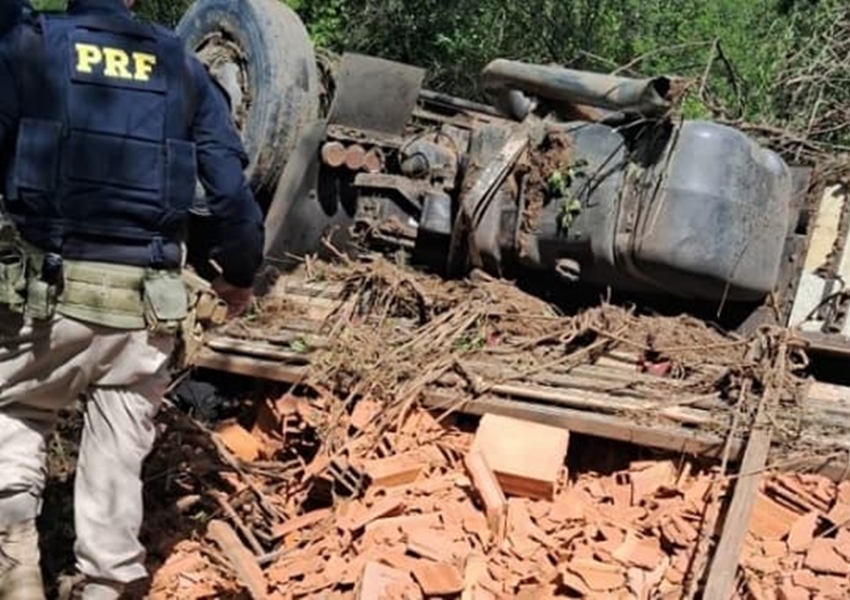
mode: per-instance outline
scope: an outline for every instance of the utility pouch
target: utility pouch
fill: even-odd
[[[51,319],[54,315],[56,310],[58,295],[58,290],[57,286],[35,278],[30,278],[27,284],[26,315],[32,319],[38,321],[43,321]]]
[[[0,250],[0,304],[5,306],[10,311],[16,314],[23,314],[26,300],[27,283],[26,279],[27,271],[26,256],[19,249],[9,248]]]
[[[147,326],[151,331],[168,334],[175,334],[179,331],[181,324],[189,313],[187,288],[179,273],[158,271],[147,275],[142,284],[145,319]]]

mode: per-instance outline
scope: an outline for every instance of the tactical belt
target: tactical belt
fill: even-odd
[[[0,303],[9,310],[37,320],[48,320],[56,313],[83,321],[120,329],[148,329],[168,333],[176,333],[189,311],[188,291],[179,271],[169,271],[90,261],[60,260],[60,273],[58,282],[45,277],[45,253],[17,239],[15,243],[0,243]]]

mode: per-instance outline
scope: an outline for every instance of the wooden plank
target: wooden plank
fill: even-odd
[[[663,408],[658,407],[658,402],[642,399],[636,396],[628,397],[618,397],[610,394],[596,393],[587,390],[544,387],[526,384],[498,385],[486,386],[489,393],[544,402],[602,413],[622,413],[633,418],[641,413],[653,417],[659,417],[683,423],[708,426],[723,425],[722,421],[712,416],[709,412],[674,406]]]
[[[308,367],[287,365],[268,360],[219,353],[204,347],[193,359],[193,367],[212,369],[252,377],[293,384],[302,382],[307,372]]]
[[[438,410],[453,410],[472,415],[495,414],[523,419],[567,429],[574,433],[583,434],[687,454],[719,457],[723,451],[725,440],[719,436],[681,427],[658,425],[641,425],[634,423],[634,419],[612,416],[524,401],[517,401],[491,396],[485,396],[468,400],[459,400],[458,395],[444,392],[426,391],[423,397],[424,406]],[[741,443],[732,442],[732,458],[740,457]]]
[[[771,445],[772,427],[765,408],[765,404],[772,392],[769,391],[762,397],[739,470],[730,504],[724,520],[722,532],[711,563],[703,595],[703,600],[727,600],[732,597],[737,578],[737,573],[741,554],[753,509],[759,489],[759,485],[768,457]]]
[[[265,342],[250,340],[241,340],[234,338],[222,338],[209,339],[205,344],[209,349],[226,354],[238,354],[263,359],[267,359],[297,365],[305,365],[310,363],[309,356],[305,353],[301,353],[285,349],[279,346]]]

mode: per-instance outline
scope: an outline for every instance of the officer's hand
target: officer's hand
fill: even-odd
[[[227,318],[236,318],[242,315],[248,307],[251,301],[253,293],[251,288],[245,288],[237,287],[226,282],[222,277],[218,277],[212,283],[213,289],[218,295],[228,306]]]

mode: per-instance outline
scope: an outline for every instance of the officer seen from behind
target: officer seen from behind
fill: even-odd
[[[72,0],[67,13],[27,17],[0,39],[0,166],[5,178],[3,216],[10,221],[0,232],[0,597],[24,600],[43,598],[35,523],[45,482],[45,440],[58,412],[84,393],[88,398],[75,481],[75,548],[78,570],[86,576],[81,595],[84,599],[118,598],[127,584],[146,576],[144,550],[137,538],[143,518],[141,467],[155,440],[154,418],[168,383],[167,367],[178,325],[187,313],[187,291],[180,276],[184,256],[183,235],[198,176],[224,242],[211,254],[223,274],[213,285],[235,316],[244,310],[250,299],[250,285],[262,259],[262,216],[243,175],[247,160],[224,99],[197,60],[186,53],[173,33],[134,20],[129,11],[133,0]]]

